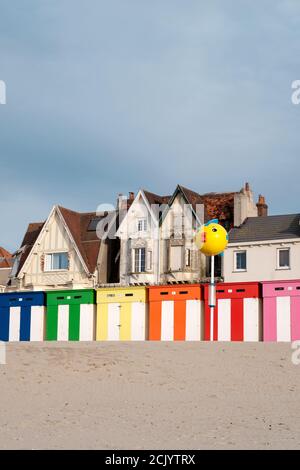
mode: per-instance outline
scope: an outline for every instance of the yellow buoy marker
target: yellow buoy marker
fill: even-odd
[[[208,299],[210,310],[210,338],[213,342],[214,334],[214,310],[216,303],[216,289],[214,277],[214,256],[223,253],[228,243],[228,236],[227,232],[222,225],[219,224],[217,219],[213,219],[200,227],[195,236],[195,242],[201,253],[207,256],[211,256],[211,277],[209,289],[209,301]]]

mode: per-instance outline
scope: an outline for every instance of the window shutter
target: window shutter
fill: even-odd
[[[187,248],[185,251],[185,265],[186,267],[190,267],[191,265],[191,250]]]
[[[182,247],[180,246],[171,246],[170,255],[170,267],[171,271],[178,271],[182,270]]]
[[[44,266],[44,270],[47,271],[51,270],[51,256],[50,254],[46,254],[45,257]]]
[[[131,272],[135,272],[135,249],[131,249],[130,251],[129,258],[129,265],[131,268]]]
[[[152,251],[150,250],[148,251],[147,252],[147,270],[150,271],[152,270]]]

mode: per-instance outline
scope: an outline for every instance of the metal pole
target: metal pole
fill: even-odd
[[[213,341],[214,341],[214,305],[215,301],[212,301],[210,303],[210,340]],[[210,283],[211,293],[211,300],[212,300],[212,298],[215,286],[214,279],[214,256],[211,256],[211,279]]]

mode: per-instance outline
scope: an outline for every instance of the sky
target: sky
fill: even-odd
[[[79,211],[95,211],[99,204],[115,203],[118,194],[143,188],[159,194],[171,194],[178,183],[200,193],[208,192],[238,191],[247,180],[256,194],[265,194],[271,214],[300,212],[299,182],[300,168],[300,107],[291,102],[292,82],[300,78],[300,2],[296,0],[243,0],[84,0],[0,0],[0,79],[6,83],[6,105],[0,105],[0,171],[1,179],[0,214],[0,245],[12,251],[18,248],[29,222],[45,220],[54,203]]]

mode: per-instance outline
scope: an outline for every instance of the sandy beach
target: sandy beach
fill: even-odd
[[[300,367],[291,363],[291,344],[237,343],[146,343],[11,343],[7,345],[7,365],[0,365],[1,410],[0,419],[0,449],[212,449],[281,449],[300,448]]]

